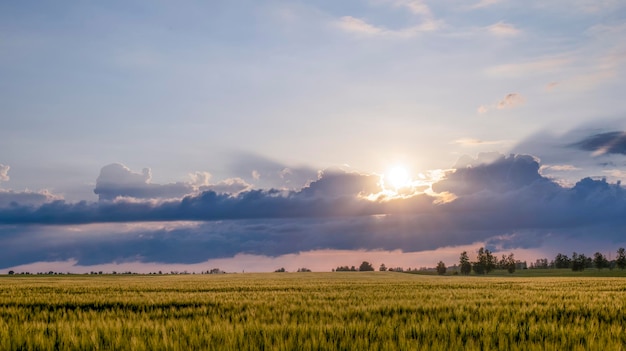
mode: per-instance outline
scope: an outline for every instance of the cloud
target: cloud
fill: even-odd
[[[552,130],[546,130],[535,134],[522,141],[511,149],[511,152],[519,152],[525,150],[541,159],[543,166],[541,171],[545,176],[550,177],[565,185],[574,185],[580,178],[589,177],[597,179],[606,178],[611,182],[623,181],[625,179],[617,173],[607,171],[626,168],[626,156],[623,152],[625,148],[623,135],[626,125],[622,118],[618,120],[597,120],[565,132],[557,133]],[[568,167],[557,167],[560,165],[568,165]]]
[[[507,23],[501,21],[490,26],[486,27],[487,30],[490,34],[501,37],[508,37],[520,35],[521,31],[511,24]]]
[[[605,84],[616,81],[623,73],[623,67],[626,60],[626,48],[621,40],[626,34],[626,25],[621,24],[615,25],[596,25],[589,28],[585,33],[585,40],[579,48],[556,55],[551,55],[523,61],[501,64],[487,68],[484,72],[490,77],[501,79],[522,78],[534,78],[544,80],[542,84],[547,91],[561,90],[579,92],[595,89]],[[506,34],[507,30],[506,26],[500,25],[488,27],[495,33]],[[509,34],[514,34],[516,28],[510,28]]]
[[[571,7],[572,4],[584,12],[589,13],[596,13],[601,12],[610,11],[623,6],[623,2],[616,0],[576,0],[578,1],[568,2]]]
[[[435,19],[429,7],[423,1],[415,0],[391,0],[382,2],[393,6],[407,9],[412,14],[418,17],[420,22],[417,24],[400,29],[390,29],[386,27],[372,24],[363,19],[350,16],[343,16],[337,22],[338,27],[348,32],[369,36],[380,36],[404,38],[414,37],[420,33],[434,31],[440,28],[442,25],[441,21]]]
[[[497,107],[499,109],[503,109],[516,107],[525,103],[525,98],[519,94],[517,93],[510,93],[505,96],[502,100],[498,102]]]
[[[8,189],[0,189],[0,208],[15,207],[23,206],[32,207],[40,206],[46,203],[61,200],[61,196],[53,194],[47,190],[35,191],[28,190],[20,191],[16,191]],[[10,169],[9,165],[0,164],[0,181],[9,181],[10,179],[8,173]]]
[[[345,31],[368,36],[382,36],[402,38],[409,38],[423,32],[427,32],[437,30],[440,25],[438,22],[431,20],[427,20],[418,25],[412,26],[397,30],[393,30],[382,26],[377,26],[369,23],[364,20],[350,16],[344,16],[339,19],[338,26]]]
[[[241,179],[247,183],[252,185],[256,188],[274,188],[284,190],[296,190],[301,188],[318,177],[318,170],[308,167],[288,165],[271,160],[261,156],[247,153],[241,153],[233,156],[229,168],[230,173],[240,175]]]
[[[571,146],[587,151],[591,151],[593,156],[598,156],[608,154],[617,154],[626,155],[626,132],[612,131],[614,132],[606,132],[593,135],[571,145]]]
[[[191,184],[195,187],[207,186],[209,185],[209,181],[212,177],[210,173],[206,172],[194,172],[189,175],[191,179]]]
[[[414,14],[427,17],[432,17],[432,13],[429,7],[423,1],[419,0],[393,0],[392,3],[396,6],[404,7]]]
[[[477,3],[468,7],[471,9],[476,9],[488,7],[502,2],[502,0],[482,0]]]
[[[548,91],[550,91],[556,88],[561,83],[559,82],[551,82],[547,84],[546,83],[545,89]]]
[[[247,183],[246,181],[240,178],[230,178],[214,184],[203,186],[198,189],[201,191],[213,191],[217,193],[233,194],[237,194],[244,191],[248,191],[252,189],[252,185]]]
[[[495,104],[489,105],[482,105],[476,110],[480,114],[484,114],[495,109],[501,110],[504,109],[508,109],[515,108],[524,104],[525,103],[525,99],[521,94],[517,93],[509,93],[501,100]]]
[[[383,28],[372,25],[361,19],[350,16],[345,16],[340,18],[338,25],[346,31],[351,32],[370,35],[375,34],[381,34],[389,31]]]
[[[274,257],[318,250],[377,250],[415,252],[485,242],[509,249],[539,247],[545,238],[580,238],[592,232],[597,240],[619,241],[626,226],[626,191],[619,185],[585,177],[570,188],[564,187],[541,175],[539,161],[533,156],[482,154],[476,158],[463,161],[466,165],[446,174],[445,178],[432,186],[434,191],[455,193],[456,200],[437,204],[432,197],[423,194],[405,198],[374,200],[363,199],[362,195],[377,190],[376,176],[351,173],[323,172],[318,179],[299,191],[251,190],[232,196],[208,192],[168,202],[130,202],[120,199],[114,202],[68,204],[60,201],[33,208],[18,207],[0,210],[0,245],[13,249],[0,258],[0,268],[33,262],[75,260],[82,265],[128,262],[194,263],[244,254]]]
[[[355,173],[349,173],[337,170],[331,171],[320,172],[318,180],[311,182],[306,188],[302,189],[301,194],[307,197],[319,197],[323,198],[349,196],[366,196],[381,192],[380,176]]]
[[[298,191],[272,190],[247,190],[237,194],[219,193],[213,189],[179,199],[173,199],[157,202],[140,200],[153,199],[155,195],[171,195],[169,186],[154,185],[150,187],[137,186],[137,181],[124,183],[134,185],[122,187],[114,183],[107,183],[108,194],[115,194],[114,201],[107,201],[99,204],[79,203],[67,203],[63,201],[54,201],[35,208],[16,206],[0,214],[0,223],[27,223],[34,219],[35,223],[52,224],[77,224],[82,223],[175,220],[214,220],[231,219],[313,217],[343,215],[363,215],[377,212],[369,201],[360,198],[361,192],[381,191],[380,187],[374,189],[373,181],[377,176],[326,172],[317,180]],[[239,181],[224,185],[239,187],[246,185]],[[138,180],[137,173],[131,177]]]
[[[504,192],[519,189],[537,182],[550,182],[539,174],[539,164],[538,160],[530,156],[524,155],[514,155],[506,156],[498,155],[498,158],[492,161],[484,162],[482,158],[492,158],[493,154],[480,154],[474,163],[468,164],[464,167],[451,172],[441,181],[433,185],[433,190],[437,192],[450,192],[456,195],[464,195],[487,190],[498,192]]]
[[[603,172],[615,178],[626,179],[626,171],[618,169],[610,169],[608,170],[603,170]]]
[[[10,170],[10,166],[2,164],[0,164],[0,181],[9,181],[10,179],[10,177],[8,175],[8,171]]]
[[[233,178],[223,180],[214,184],[210,184],[211,174],[207,172],[197,172],[190,174],[190,182],[179,182],[167,184],[155,184],[151,182],[152,175],[150,169],[146,168],[140,173],[134,172],[124,165],[115,163],[105,166],[102,168],[99,176],[96,181],[96,187],[93,192],[99,196],[99,200],[104,201],[111,201],[121,197],[125,198],[163,200],[181,198],[187,195],[197,194],[204,191],[212,191],[218,193],[236,194],[242,191],[251,189],[252,185],[240,178]]]
[[[562,70],[564,66],[570,64],[573,60],[573,58],[566,55],[561,55],[561,56],[541,58],[524,62],[503,64],[488,68],[486,72],[489,76],[500,78],[512,78],[523,77],[531,75],[536,75],[544,73],[551,73]]]
[[[0,267],[8,267],[32,262],[76,260],[81,266],[121,262],[199,263],[211,259],[232,257],[242,254],[274,257],[318,250],[378,250],[412,252],[483,242],[508,248],[541,246],[544,238],[580,238],[593,231],[596,240],[620,241],[626,225],[626,191],[618,184],[612,184],[603,179],[584,178],[571,187],[565,187],[539,173],[542,166],[536,157],[520,154],[481,153],[476,158],[464,157],[432,187],[432,192],[454,194],[454,201],[438,202],[435,196],[424,194],[400,197],[372,197],[367,195],[381,191],[380,176],[332,170],[321,172],[316,180],[298,190],[244,190],[236,194],[208,191],[166,201],[119,197],[112,201],[68,203],[60,200],[34,206],[16,204],[0,209],[0,245],[12,249],[0,258]],[[128,174],[129,169],[117,175],[120,168],[111,172],[131,186],[150,180],[149,172]]]
[[[544,170],[563,171],[573,171],[582,170],[576,166],[564,164],[566,165],[556,165],[542,166],[541,168],[542,172]]]
[[[17,192],[19,191],[0,189],[0,208],[13,207],[28,207],[39,206],[54,201],[58,201],[62,199],[60,195],[55,195],[46,190],[44,190],[37,192],[28,190]]]
[[[96,187],[93,192],[98,195],[100,200],[113,200],[118,197],[130,197],[142,199],[173,198],[177,198],[191,193],[195,190],[189,183],[177,183],[162,185],[151,183],[151,170],[145,167],[140,174],[132,171],[127,167],[121,164],[116,163],[105,166],[101,169],[100,174],[96,181]],[[197,174],[195,181],[198,181]]]
[[[492,141],[470,138],[462,138],[454,141],[454,143],[459,145],[471,147],[472,146],[491,145],[495,145],[502,144],[507,142],[509,141],[503,140],[490,140]]]

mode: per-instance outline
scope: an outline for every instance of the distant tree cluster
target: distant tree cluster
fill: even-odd
[[[201,272],[203,273],[201,274],[224,274],[225,272],[218,268],[213,268],[213,269]]]
[[[490,250],[480,247],[477,252],[476,261],[470,261],[467,251],[464,251],[460,254],[459,261],[458,271],[455,270],[455,274],[459,272],[464,275],[469,275],[472,271],[476,274],[484,275],[489,273],[496,269],[506,270],[510,273],[514,273],[516,269],[525,268],[525,262],[523,262],[516,260],[513,253],[506,255],[503,254],[500,260],[496,257],[493,254]],[[446,273],[446,266],[441,260],[437,265],[437,273],[442,275]]]
[[[352,272],[361,271],[373,271],[375,270],[372,264],[366,261],[363,261],[359,267],[358,266],[358,270],[355,266],[339,266],[332,271],[338,272],[342,272],[348,271]],[[382,268],[384,267],[384,270],[387,270],[383,263],[380,270],[383,270]]]
[[[499,261],[488,249],[482,247],[477,250],[477,256],[475,261],[471,261],[466,250],[460,254],[458,267],[455,266],[455,274],[459,272],[464,275],[469,275],[472,271],[476,274],[488,274],[494,269],[506,270],[510,273],[514,273],[518,269],[524,269],[528,268],[535,269],[561,268],[576,271],[582,271],[587,268],[595,268],[600,270],[605,268],[614,269],[612,268],[626,269],[626,251],[623,247],[618,249],[616,258],[612,260],[607,259],[602,253],[597,252],[591,257],[581,253],[573,252],[571,258],[559,252],[551,262],[546,258],[538,259],[528,267],[526,263],[515,259],[514,254],[503,255]],[[445,274],[447,268],[441,260],[435,268],[438,274]]]
[[[354,272],[358,271],[355,266],[338,266],[337,268],[333,269],[333,271],[340,272]]]
[[[548,262],[548,258],[537,259],[535,263],[529,268],[536,269],[558,268],[571,269],[574,271],[582,271],[587,268],[595,268],[600,270],[605,268],[612,269],[617,268],[622,269],[626,269],[626,250],[620,247],[617,251],[617,257],[613,260],[609,260],[600,252],[596,252],[591,258],[582,253],[573,252],[571,258],[564,254],[558,253],[552,261]]]

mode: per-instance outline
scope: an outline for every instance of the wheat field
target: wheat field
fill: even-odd
[[[128,350],[414,350],[483,350],[488,349],[521,350],[624,350],[626,343],[626,280],[622,278],[564,277],[500,277],[424,276],[386,272],[335,273],[289,273],[153,276],[116,275],[90,276],[0,276],[0,349],[5,350]]]

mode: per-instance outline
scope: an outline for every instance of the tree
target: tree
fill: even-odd
[[[512,254],[511,252],[504,260],[504,261],[502,264],[503,268],[507,270],[511,274],[515,272],[516,268],[516,263],[513,252]]]
[[[384,263],[382,263],[379,268],[379,271],[387,271],[387,268]]]
[[[626,268],[626,250],[622,247],[620,247],[617,251],[618,257],[617,255],[616,261],[617,268],[624,269]]]
[[[548,263],[548,259],[546,258],[545,258],[536,259],[536,260],[534,264],[531,263],[531,267],[533,267],[537,269],[547,269],[549,265]]]
[[[444,262],[440,261],[439,261],[436,268],[438,274],[441,275],[445,275],[447,268]]]
[[[372,265],[368,262],[367,261],[363,261],[359,268],[359,271],[374,271],[374,269]]]
[[[603,254],[597,251],[594,255],[593,262],[594,266],[598,269],[601,269],[609,267],[609,262]]]
[[[470,274],[472,268],[468,255],[466,251],[463,251],[460,256],[460,268],[461,274],[468,275]]]
[[[567,255],[564,255],[560,253],[558,253],[555,258],[554,263],[555,268],[570,268],[571,264],[571,261]]]
[[[478,249],[477,260],[473,264],[473,269],[476,274],[487,274],[493,270],[496,266],[496,257],[492,255],[490,251],[482,247]]]
[[[296,271],[299,272],[311,272],[311,270],[307,268],[303,267],[304,268],[300,268]]]
[[[506,269],[506,264],[507,256],[504,254],[503,253],[501,259],[497,262],[496,267],[498,269]]]
[[[283,267],[280,268],[274,271],[275,272],[286,272],[285,268]]]
[[[588,260],[586,256],[583,254],[579,254],[575,252],[573,252],[571,262],[571,266],[573,271],[582,271],[586,268],[588,264]]]
[[[14,275],[15,272],[12,270],[11,270],[7,273],[10,275]]]

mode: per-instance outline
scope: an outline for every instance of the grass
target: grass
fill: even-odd
[[[356,273],[309,273],[155,276],[25,276],[0,278],[0,350],[96,349],[171,350],[205,349],[210,350],[451,350],[505,349],[510,350],[623,350],[626,343],[626,280],[618,277],[554,277],[547,279],[532,277],[495,277],[427,276],[386,272]]]

